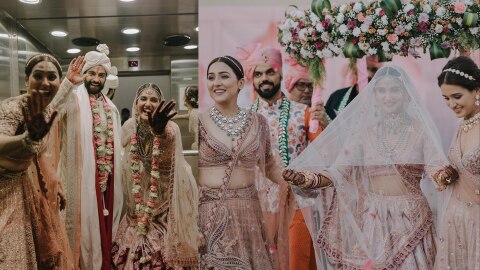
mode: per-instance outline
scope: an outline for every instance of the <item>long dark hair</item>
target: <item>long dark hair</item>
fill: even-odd
[[[207,70],[207,74],[212,64],[219,62],[225,63],[227,65],[232,69],[238,80],[244,78],[244,71],[242,66],[238,60],[231,56],[226,55],[228,56],[224,56],[218,57],[212,60],[209,64]]]
[[[468,57],[464,56],[460,56],[451,60],[446,64],[442,70],[442,73],[438,77],[438,85],[441,86],[444,84],[455,85],[460,86],[470,91],[473,91],[480,88],[480,71],[478,67],[472,59]],[[453,70],[463,72],[463,76],[452,71]],[[470,76],[474,78],[472,80],[465,76]]]
[[[185,91],[185,101],[190,104],[193,108],[198,108],[198,87],[195,85],[191,85],[187,87]]]

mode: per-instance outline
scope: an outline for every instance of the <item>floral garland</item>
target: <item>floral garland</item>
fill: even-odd
[[[106,191],[107,185],[108,177],[112,171],[113,165],[114,142],[113,125],[113,112],[112,112],[109,104],[104,100],[103,105],[107,121],[107,131],[104,133],[101,128],[100,103],[94,96],[90,96],[89,99],[92,110],[93,124],[93,134],[94,138],[97,167],[100,190],[102,193]],[[104,209],[104,214],[108,216],[108,210]]]
[[[281,105],[279,110],[281,110],[279,119],[280,131],[278,135],[279,145],[279,153],[284,167],[288,167],[290,160],[288,149],[288,124],[290,116],[290,102],[286,96],[283,96]],[[251,110],[257,113],[260,100],[258,97],[256,101],[252,106]]]
[[[140,161],[138,153],[138,142],[136,133],[133,133],[130,141],[131,145],[130,150],[131,166],[130,166],[133,183],[132,184],[132,192],[135,204],[135,211],[137,219],[137,235],[146,235],[148,231],[148,227],[151,217],[158,202],[158,183],[160,180],[159,164],[158,160],[161,154],[159,149],[160,143],[158,136],[154,136],[153,142],[151,170],[150,184],[148,194],[148,200],[145,205],[143,201],[141,182]]]
[[[278,27],[278,40],[288,54],[304,66],[315,67],[311,72],[315,80],[321,80],[324,74],[320,72],[323,66],[322,59],[339,56],[351,58],[361,58],[366,55],[378,55],[381,61],[388,61],[395,55],[421,57],[416,48],[429,49],[431,59],[449,57],[451,49],[466,50],[474,50],[480,48],[480,29],[479,25],[480,9],[480,0],[469,0],[465,1],[451,0],[438,0],[433,3],[422,0],[368,0],[361,2],[357,1],[330,8],[329,0],[313,0],[312,8],[304,11],[294,8],[287,10],[284,21]]]

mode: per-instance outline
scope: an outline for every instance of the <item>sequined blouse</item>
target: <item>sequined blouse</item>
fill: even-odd
[[[272,157],[270,149],[271,149],[269,137],[267,121],[264,117],[257,113],[248,112],[248,116],[251,120],[246,128],[247,135],[244,143],[240,150],[239,156],[236,167],[244,169],[253,170],[258,161],[262,158],[262,153],[261,148],[265,147],[269,151],[265,151],[265,163],[268,163]],[[233,158],[233,149],[232,149],[221,142],[213,136],[214,132],[208,130],[202,122],[202,118],[199,118],[199,154],[199,167],[225,167]]]

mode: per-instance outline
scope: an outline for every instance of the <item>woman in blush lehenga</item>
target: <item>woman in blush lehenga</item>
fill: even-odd
[[[319,229],[311,231],[317,254],[317,259],[328,258],[322,262],[326,269],[433,269],[436,251],[434,236],[433,215],[427,200],[420,186],[420,181],[443,181],[458,177],[455,170],[450,166],[441,146],[440,136],[436,128],[410,79],[402,69],[389,65],[379,70],[369,84],[327,128],[289,167],[284,173],[284,178],[293,185],[296,192],[297,200],[307,214],[325,209],[317,189],[332,185],[335,190],[331,205],[327,205],[328,211]]]
[[[183,157],[180,128],[170,120],[177,112],[171,112],[175,105],[173,100],[166,103],[162,92],[158,86],[149,82],[141,86],[137,91],[132,109],[133,115],[122,127],[122,143],[125,148],[122,160],[123,189],[125,196],[126,213],[121,222],[115,238],[112,250],[114,269],[183,269],[195,268],[198,264],[198,237],[197,216],[198,194],[196,183],[190,167]]]
[[[278,261],[269,247],[275,245],[275,239],[268,239],[261,204],[261,193],[262,181],[268,181],[260,174],[280,183],[282,182],[278,163],[271,154],[270,137],[266,119],[260,115],[241,108],[237,105],[238,95],[244,84],[243,68],[237,60],[230,56],[214,58],[207,67],[207,85],[209,93],[215,104],[207,111],[199,115],[199,182],[200,186],[199,227],[201,235],[200,254],[200,269],[260,269],[265,270],[278,268]]]
[[[445,206],[442,221],[440,226],[438,250],[435,266],[436,269],[480,269],[480,71],[477,65],[468,57],[460,56],[450,61],[446,64],[437,80],[448,107],[454,111],[455,115],[463,120],[459,127],[453,143],[450,149],[449,158],[451,162],[456,168],[459,174],[459,178],[456,182],[449,180],[438,183],[447,188],[443,202]]]
[[[0,235],[0,269],[74,269],[73,260],[64,225],[60,217],[60,210],[64,209],[65,203],[61,182],[56,173],[56,169],[60,158],[59,139],[59,126],[55,116],[62,113],[67,99],[71,96],[73,85],[84,80],[80,73],[84,63],[83,57],[72,59],[66,77],[61,84],[62,69],[59,63],[53,56],[46,54],[37,54],[30,58],[26,65],[25,74],[26,94],[6,99],[0,103]]]

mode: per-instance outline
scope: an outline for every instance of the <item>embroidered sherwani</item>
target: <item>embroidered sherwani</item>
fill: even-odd
[[[280,190],[279,185],[267,180],[268,191],[267,192],[268,204],[267,209],[273,213],[279,212],[279,215],[272,214],[269,218],[275,219],[278,226],[279,241],[287,241],[287,243],[278,243],[279,247],[279,252],[281,252],[281,246],[290,245],[290,257],[289,268],[287,261],[281,262],[282,268],[309,269],[307,266],[300,266],[297,264],[310,264],[310,268],[315,269],[314,264],[315,259],[313,250],[312,241],[300,210],[295,210],[297,208],[292,196],[289,195],[289,190]],[[309,124],[311,116],[310,110],[307,105],[290,100],[290,106],[287,131],[288,140],[287,145],[289,160],[293,160],[307,147],[308,143],[317,137],[322,130],[321,128],[315,133],[309,133]],[[258,100],[258,107],[257,111],[267,119],[270,130],[272,154],[282,160],[279,148],[282,130],[281,116],[283,95],[271,105],[262,99]],[[290,239],[281,239],[280,237],[287,234],[286,224],[290,224],[288,232]],[[292,222],[290,222],[293,211],[295,211]],[[287,202],[287,205],[280,205],[282,201]],[[283,162],[283,169],[288,165]],[[283,258],[280,253],[280,258]]]

